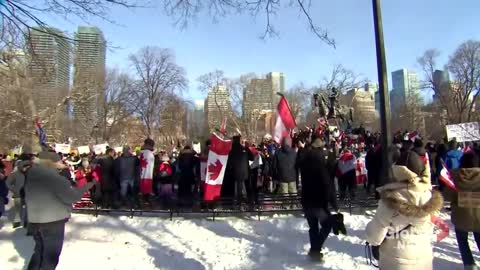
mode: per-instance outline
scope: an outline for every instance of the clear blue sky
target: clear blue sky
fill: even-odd
[[[160,8],[129,10],[118,8],[113,9],[110,17],[118,22],[120,26],[96,19],[91,19],[88,23],[102,29],[110,44],[122,48],[108,51],[107,66],[129,69],[128,55],[147,45],[152,45],[174,49],[178,64],[185,67],[190,82],[188,98],[193,99],[203,98],[206,94],[198,92],[196,79],[201,75],[216,69],[224,70],[227,76],[235,77],[245,73],[254,72],[260,75],[272,71],[285,72],[287,88],[302,81],[309,86],[316,85],[324,76],[328,76],[333,65],[342,64],[369,79],[377,81],[374,36],[371,1],[363,0],[344,0],[336,1],[314,0],[310,13],[316,23],[328,29],[337,42],[337,49],[328,46],[315,37],[308,29],[305,19],[296,9],[286,8],[279,11],[273,22],[280,35],[278,38],[263,40],[259,38],[265,28],[265,19],[262,15],[254,19],[247,15],[235,15],[222,19],[215,23],[208,16],[201,16],[184,31],[173,25],[173,19],[165,16]],[[447,61],[448,57],[460,43],[469,39],[480,40],[480,0],[405,0],[401,1],[383,0],[383,18],[389,77],[389,85],[391,79],[390,72],[402,68],[415,69],[423,77],[415,60],[428,48],[438,48],[442,54],[440,60],[441,66]],[[63,22],[60,18],[48,20],[55,26],[72,33],[78,24],[88,24],[77,21]]]

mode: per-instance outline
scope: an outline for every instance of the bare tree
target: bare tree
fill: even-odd
[[[357,74],[352,70],[347,68],[340,64],[338,64],[333,67],[331,72],[330,77],[324,77],[322,82],[320,84],[319,89],[324,91],[328,91],[333,88],[335,88],[340,92],[344,93],[349,90],[361,87],[366,81],[365,79],[361,79],[359,74]]]
[[[44,18],[47,17],[57,16],[65,19],[70,16],[75,16],[87,21],[90,17],[98,17],[104,20],[114,23],[114,21],[108,16],[111,8],[115,6],[130,8],[139,7],[143,1],[138,0],[41,0],[34,2],[30,0],[8,0],[0,5],[0,13],[6,21],[13,24],[21,31],[28,33],[32,27],[38,26],[44,28],[49,28]],[[57,35],[53,32],[48,32],[53,35]],[[65,37],[62,38],[70,39]]]
[[[122,142],[122,136],[125,137],[125,129],[129,128],[127,124],[128,118],[132,116],[134,112],[134,107],[130,106],[131,102],[135,102],[134,97],[134,91],[135,91],[133,79],[128,74],[115,69],[109,69],[107,73],[105,81],[105,98],[103,99],[101,121],[103,130],[102,135],[103,139],[110,142]]]
[[[160,126],[160,114],[162,107],[166,102],[165,98],[174,95],[179,95],[186,89],[188,81],[187,81],[184,68],[179,66],[175,62],[175,58],[173,50],[156,47],[144,47],[135,54],[130,55],[129,59],[135,71],[136,79],[135,103],[135,113],[137,113],[145,124],[146,128],[145,135],[151,137],[156,127]]]
[[[288,101],[293,115],[299,124],[300,123],[305,122],[307,114],[310,112],[312,103],[312,96],[315,91],[315,88],[308,88],[302,83],[298,83],[288,90],[285,95]]]
[[[460,123],[466,121],[471,121],[474,115],[474,111],[480,88],[480,42],[471,40],[461,44],[453,54],[449,58],[446,68],[450,72],[452,81],[448,82],[440,81],[434,79],[434,73],[437,68],[437,59],[440,54],[435,50],[427,50],[422,57],[418,58],[418,62],[424,71],[425,79],[425,88],[433,91],[435,95],[435,99],[439,104],[441,109],[447,111],[448,123]]]
[[[278,34],[272,22],[272,18],[276,16],[278,11],[282,8],[290,8],[297,9],[304,18],[308,28],[314,35],[327,44],[335,48],[335,40],[330,37],[326,29],[315,24],[310,14],[310,8],[314,1],[308,0],[252,0],[166,0],[162,3],[167,14],[175,18],[177,23],[182,27],[186,27],[189,21],[196,18],[201,12],[206,11],[215,21],[223,17],[233,14],[248,14],[255,17],[262,15],[265,17],[265,29],[262,38],[270,36],[274,36]]]

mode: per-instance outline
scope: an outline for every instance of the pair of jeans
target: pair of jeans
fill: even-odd
[[[134,186],[134,179],[122,179],[120,182],[120,194],[122,198],[122,199],[126,199],[127,194],[128,192],[129,187],[133,196]]]
[[[331,231],[332,227],[331,215],[329,211],[322,208],[316,209],[304,209],[305,217],[307,220],[309,227],[309,235],[311,247],[310,252],[320,252],[323,246],[323,245]]]
[[[29,262],[27,270],[54,270],[58,264],[64,241],[64,235],[66,220],[59,221],[48,223],[29,223],[33,231],[33,236],[35,243],[34,252]]]
[[[461,256],[464,266],[470,266],[475,265],[475,262],[468,241],[469,232],[466,232],[456,228],[455,231],[458,245]],[[480,233],[476,232],[473,232],[474,238],[478,248],[480,251]]]
[[[278,193],[281,194],[296,194],[297,192],[297,183],[295,182],[280,182],[279,185],[279,189]]]

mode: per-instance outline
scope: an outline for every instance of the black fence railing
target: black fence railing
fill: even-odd
[[[95,216],[113,213],[123,215],[127,215],[132,218],[136,215],[141,216],[145,214],[164,214],[168,215],[171,221],[174,217],[186,216],[188,214],[200,214],[212,217],[213,221],[216,217],[243,214],[249,214],[256,217],[260,220],[262,215],[298,212],[302,212],[301,199],[300,194],[259,194],[258,198],[250,200],[243,199],[241,201],[234,198],[223,198],[214,202],[206,202],[199,199],[195,199],[186,203],[179,201],[171,201],[167,204],[157,203],[147,206],[140,204],[135,207],[108,208],[104,208],[99,204],[92,202],[87,206],[75,207],[73,212],[80,213],[92,214]],[[351,214],[354,209],[368,209],[377,207],[377,202],[373,196],[367,195],[363,192],[359,192],[358,196],[352,197],[348,196],[344,199],[340,200],[337,193],[338,209],[347,211]]]

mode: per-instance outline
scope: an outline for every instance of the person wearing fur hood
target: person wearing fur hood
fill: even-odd
[[[433,233],[433,225],[432,221],[443,206],[443,196],[438,192],[432,190],[429,164],[425,162],[420,155],[413,151],[406,151],[401,154],[391,169],[393,181],[377,189],[380,195],[380,201],[375,216],[366,226],[366,238],[370,245],[379,247],[379,268],[391,270],[414,270],[418,269],[427,270],[433,268],[433,249],[432,245]]]

